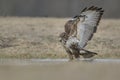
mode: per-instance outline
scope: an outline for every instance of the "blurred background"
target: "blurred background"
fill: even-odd
[[[111,0],[0,0],[0,16],[21,16],[42,17],[71,17],[75,15],[75,14],[79,14],[79,13],[84,7],[94,5],[99,7],[103,7],[105,10],[104,18],[120,18],[120,4],[119,6],[120,0],[113,0],[115,1]]]
[[[86,48],[88,50],[95,52],[100,53],[100,55],[95,57],[100,58],[120,58],[120,19],[119,21],[120,15],[120,0],[0,0],[0,58],[27,58],[67,58],[67,55],[65,51],[61,45],[58,40],[58,36],[61,32],[65,31],[63,29],[65,23],[69,18],[79,14],[82,9],[86,7],[89,7],[93,5],[95,6],[102,7],[105,11],[98,29],[97,33],[92,40]]]
[[[120,80],[120,24],[120,0],[0,0],[0,80]],[[94,59],[98,58],[96,59],[102,58],[103,62],[101,61],[90,62],[93,60],[90,60],[89,62],[81,61],[62,62],[52,60],[54,61],[43,62],[39,60],[42,59],[68,59],[68,56],[63,47],[58,40],[58,37],[60,33],[64,31],[64,25],[69,19],[69,17],[72,17],[80,13],[81,10],[86,7],[92,6],[92,5],[100,7],[102,7],[105,11],[97,31],[93,38],[88,44],[85,49],[94,52],[98,53],[98,55],[92,58]],[[116,62],[112,59],[117,59]],[[104,62],[104,59],[106,61],[108,62]]]

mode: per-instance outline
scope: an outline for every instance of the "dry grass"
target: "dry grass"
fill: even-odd
[[[23,18],[17,17],[0,17],[0,58],[65,58],[67,57],[66,53],[58,41],[58,35],[62,32],[64,28],[63,27],[65,23],[68,19],[66,18],[39,18],[21,17]],[[91,51],[99,53],[99,55],[95,57],[100,58],[120,58],[120,20],[102,20],[100,24],[97,32],[92,40],[87,44],[89,44],[86,48]]]

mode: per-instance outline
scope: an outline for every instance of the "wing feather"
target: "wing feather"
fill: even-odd
[[[77,37],[80,41],[79,45],[80,45],[81,48],[84,48],[87,44],[88,41],[92,39],[93,36],[97,29],[97,27],[101,18],[104,11],[103,12],[102,8],[98,8],[98,7],[91,6],[91,7],[84,10],[83,11],[80,15],[80,16],[84,16],[84,20],[79,22],[77,26]]]

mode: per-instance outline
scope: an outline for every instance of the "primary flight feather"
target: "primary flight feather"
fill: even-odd
[[[66,51],[69,55],[69,57],[72,61],[73,57],[74,54],[75,58],[79,58],[80,56],[78,55],[81,55],[86,58],[88,58],[94,56],[96,53],[85,50],[84,48],[87,44],[88,41],[92,39],[93,36],[97,29],[97,27],[103,14],[104,10],[102,8],[94,7],[96,6],[92,6],[88,8],[84,8],[79,15],[76,16],[72,19],[67,22],[66,21],[65,27],[65,31],[62,33],[60,35],[61,40],[60,40],[64,47]],[[82,49],[84,52],[84,54],[81,53]]]
[[[92,6],[93,7],[88,8],[85,8],[84,11],[83,10],[79,16],[78,16],[80,19],[79,24],[78,22],[77,28],[78,32],[77,33],[77,37],[80,41],[80,47],[83,48],[84,48],[89,40],[91,40],[91,38],[92,38],[94,33],[96,32],[99,22],[101,18],[101,15],[102,17],[104,10],[103,12],[102,8],[100,8]],[[81,19],[82,17],[82,21]]]

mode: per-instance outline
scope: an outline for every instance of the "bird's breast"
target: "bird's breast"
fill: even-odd
[[[79,42],[79,40],[75,37],[71,37],[66,41],[66,45],[64,45],[68,48],[70,48],[71,45],[78,44]]]

